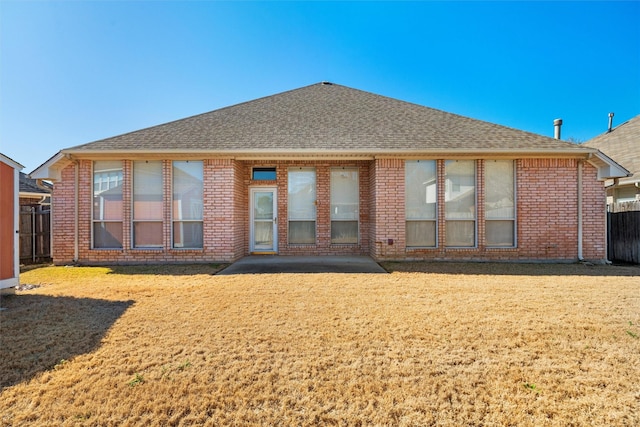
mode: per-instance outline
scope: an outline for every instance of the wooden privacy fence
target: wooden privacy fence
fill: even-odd
[[[24,264],[46,262],[51,261],[51,218],[49,206],[22,206],[20,213],[20,223],[19,227],[20,233],[20,262]]]
[[[612,261],[619,261],[637,264],[640,264],[640,201],[614,204],[609,206],[609,211],[607,215],[608,241],[608,259]]]

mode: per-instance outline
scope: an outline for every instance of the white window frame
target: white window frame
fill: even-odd
[[[147,161],[144,160],[140,161],[134,161],[130,164],[132,168],[131,173],[131,238],[131,248],[136,249],[162,249],[164,246],[163,238],[159,245],[150,245],[140,246],[136,245],[135,236],[135,223],[161,223],[161,229],[164,230],[163,223],[164,225],[164,214],[160,220],[139,219],[135,219],[136,215],[135,210],[136,195],[135,190],[135,175],[136,163],[141,162],[147,162],[159,163],[161,176],[161,185],[160,189],[161,193],[163,210],[165,205],[164,200],[164,178],[163,173],[164,166],[162,161],[153,160]]]
[[[485,198],[485,243],[486,241],[486,224],[492,221],[512,221],[513,237],[512,245],[494,245],[486,244],[487,248],[517,248],[518,246],[517,234],[518,230],[517,211],[517,168],[515,160],[506,160],[512,162],[513,186],[513,216],[509,218],[487,218],[486,214],[487,210],[486,205],[487,201],[486,198],[487,190],[486,192],[487,174],[487,164],[493,161],[498,161],[493,159],[485,160],[484,165],[484,178],[485,192],[484,190]]]
[[[170,201],[171,205],[171,250],[200,250],[204,249],[204,210],[203,212],[204,204],[204,172],[205,166],[203,160],[173,160],[171,163],[171,197]],[[198,220],[194,220],[174,219],[174,187],[175,183],[174,164],[177,162],[198,162],[202,164],[203,180],[203,190],[202,199],[200,205],[194,205],[195,209],[200,208],[202,219]],[[198,223],[202,224],[201,231],[202,229],[202,246],[198,247],[192,247],[176,246],[174,238],[174,229],[177,222],[182,224],[189,223]]]
[[[312,245],[317,244],[317,173],[315,167],[293,167],[288,169],[287,182],[288,182],[287,189],[287,233],[288,243],[292,245]],[[292,219],[290,216],[290,204],[291,196],[290,198],[291,183],[290,178],[292,173],[294,174],[297,172],[313,172],[314,176],[314,199],[313,208],[314,214],[312,218],[296,218]],[[291,222],[313,222],[314,230],[313,242],[291,242]]]
[[[356,186],[357,186],[356,209],[356,219],[333,219],[333,212],[330,212],[330,241],[332,245],[356,245],[360,243],[360,211],[359,207],[360,201],[360,172],[358,167],[335,167],[330,169],[330,180],[332,179],[333,173],[335,171],[346,171],[355,172],[357,177]],[[333,237],[334,222],[353,222],[356,222],[356,242],[334,242]],[[330,210],[333,205],[334,195],[332,189],[332,183],[330,182]]]
[[[439,233],[438,228],[439,223],[438,218],[439,205],[438,200],[438,186],[440,179],[438,175],[438,161],[431,159],[424,159],[420,160],[405,160],[405,233],[409,223],[420,223],[424,222],[433,223],[435,230],[435,240],[434,245],[429,246],[417,245],[411,245],[407,244],[406,247],[410,249],[433,249],[438,247],[438,237]],[[428,162],[433,163],[435,170],[435,218],[408,218],[407,201],[407,193],[408,183],[406,174],[407,170],[406,165],[412,162],[418,163],[423,162]],[[425,194],[425,200],[429,197]],[[425,192],[428,190],[425,187]],[[405,239],[406,241],[406,234]]]
[[[95,206],[94,206],[96,194],[95,184],[95,176],[96,172],[95,167],[96,162],[101,162],[99,161],[93,161],[91,168],[91,186],[92,190],[91,197],[91,248],[97,250],[122,250],[124,246],[124,192],[122,192],[122,205],[121,220],[112,220],[96,219],[95,216]],[[103,247],[96,247],[95,242],[95,224],[120,223],[121,225],[123,235],[119,238],[121,242],[120,246],[115,246],[111,247],[107,246]],[[109,183],[113,181],[112,174],[106,173],[106,189],[104,184],[105,180],[101,179],[99,186],[100,187],[99,192],[107,191],[111,188]],[[120,171],[122,178],[119,180],[115,178],[115,184],[113,188],[117,187],[119,181],[121,186],[124,186],[124,162],[120,160],[115,160],[120,163],[120,169],[112,169],[115,171]]]
[[[462,160],[448,159],[444,161],[444,171],[442,179],[444,180],[445,188],[444,214],[445,230],[445,247],[449,248],[472,249],[478,247],[478,168],[478,160]],[[473,162],[474,168],[473,176],[474,178],[474,207],[473,218],[451,218],[447,217],[447,199],[446,201],[447,192],[454,191],[450,188],[453,184],[451,181],[447,179],[447,164],[450,162],[456,162],[459,161],[468,161]],[[446,234],[447,223],[452,222],[473,222],[473,230],[474,236],[472,245],[467,246],[453,245],[447,245],[446,241],[448,238]]]

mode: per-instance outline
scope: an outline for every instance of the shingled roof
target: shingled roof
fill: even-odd
[[[19,177],[19,192],[22,194],[34,194],[49,195],[52,191],[52,187],[50,183],[43,182],[41,187],[36,180],[30,178],[27,174],[20,172]]]
[[[326,82],[308,86],[121,135],[61,150],[31,173],[32,178],[60,180],[60,171],[74,159],[125,158],[211,158],[216,157],[241,159],[318,159],[322,158],[367,159],[390,157],[413,158],[435,158],[496,156],[525,157],[539,156],[570,157],[586,159],[597,167],[599,179],[627,176],[627,171],[595,149],[382,96]]]
[[[604,133],[584,143],[585,146],[598,149],[613,159],[635,175],[631,178],[621,179],[620,183],[631,182],[640,182],[640,114],[614,128],[609,132]]]
[[[468,151],[524,151],[547,152],[583,150],[580,146],[539,135],[469,118],[331,83],[323,82],[175,121],[63,150],[69,153],[112,151],[258,152],[262,151],[279,152],[312,151],[318,154],[324,152],[365,151],[371,153],[417,151],[429,152]]]

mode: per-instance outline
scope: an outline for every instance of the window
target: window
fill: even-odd
[[[358,242],[359,197],[359,190],[358,169],[347,169],[331,169],[331,176],[330,193],[331,202],[330,206],[331,212],[331,243],[340,244],[350,244]]]
[[[435,160],[405,161],[405,202],[406,224],[406,246],[411,247],[436,247],[437,199],[437,169]]]
[[[134,248],[151,248],[163,246],[163,196],[162,165],[162,161],[135,161],[133,164],[133,223],[132,227]]]
[[[264,180],[275,181],[276,179],[276,167],[256,167],[252,169],[252,180],[259,180],[266,181]]]
[[[123,193],[122,189],[123,179],[123,167],[121,161],[95,161],[93,165],[93,204],[92,208],[93,224],[93,248],[122,249],[123,224]]]
[[[445,217],[446,221],[445,228],[445,241],[447,247],[474,247],[476,243],[476,194],[475,171],[475,160],[446,160],[445,165]]]
[[[288,236],[288,242],[291,244],[314,244],[316,241],[316,173],[315,169],[300,169],[290,169],[288,173],[288,217],[289,221]]]
[[[203,161],[173,161],[173,181],[172,204],[173,226],[173,248],[203,248]]]
[[[485,163],[485,208],[486,242],[487,246],[500,247],[515,247],[515,183],[514,162],[511,160],[487,160]]]

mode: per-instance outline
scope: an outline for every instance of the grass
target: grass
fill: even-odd
[[[324,274],[212,275],[220,266],[100,267],[44,267],[23,273],[20,281],[43,286],[2,299],[0,317],[0,426],[41,425],[97,426],[120,425],[522,425],[640,425],[640,338],[640,267],[551,265],[388,263],[388,275]]]

